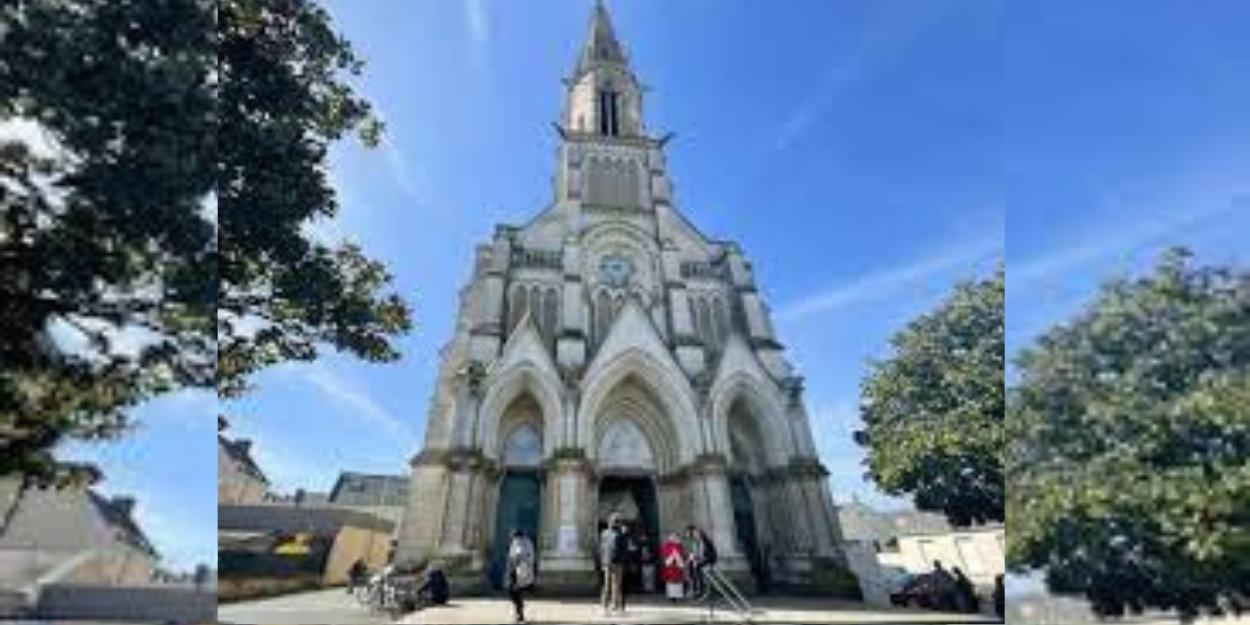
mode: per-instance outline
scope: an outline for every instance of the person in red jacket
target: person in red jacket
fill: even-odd
[[[667,597],[674,602],[684,597],[684,587],[686,579],[686,567],[687,555],[680,539],[676,533],[669,535],[660,548],[661,578],[665,585]]]

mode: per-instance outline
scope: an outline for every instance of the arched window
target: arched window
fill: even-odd
[[[728,338],[729,332],[727,317],[722,303],[720,299],[717,298],[713,300],[712,314],[714,319],[715,335],[715,341],[717,345],[723,345]]]
[[[594,324],[594,339],[596,347],[602,344],[610,327],[613,315],[613,309],[614,305],[610,296],[606,291],[600,291],[597,296],[594,306],[595,323]]]
[[[700,297],[697,308],[698,322],[702,330],[700,340],[709,348],[715,347],[712,337],[713,332],[708,303],[706,299]]]
[[[523,286],[517,285],[512,288],[509,298],[508,307],[508,331],[510,335],[514,331],[524,315],[526,303],[526,291]]]
[[[699,299],[692,296],[689,301],[689,305],[693,335],[701,342],[703,334],[703,329],[700,323],[697,307]]]
[[[603,434],[597,453],[599,466],[607,468],[654,469],[655,465],[654,455],[645,435],[633,420],[621,419],[611,423]]]
[[[527,302],[527,311],[531,317],[533,322],[541,334],[543,332],[541,312],[541,291],[539,286],[535,285],[529,288]]]
[[[618,110],[619,100],[619,94],[607,88],[598,93],[598,106],[599,128],[600,134],[608,136],[618,136],[620,131]]]
[[[549,343],[553,343],[558,334],[559,320],[559,314],[558,297],[556,289],[547,289],[543,303],[543,327],[546,339]]]

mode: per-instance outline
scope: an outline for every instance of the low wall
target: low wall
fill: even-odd
[[[52,585],[42,588],[32,617],[39,620],[117,621],[139,623],[154,623],[184,625],[197,625],[216,621],[217,598],[215,593],[182,587],[116,587]]]
[[[277,596],[322,588],[319,577],[315,576],[276,578],[249,577],[245,578],[218,578],[217,599],[223,603]]]

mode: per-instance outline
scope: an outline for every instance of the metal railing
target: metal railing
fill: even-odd
[[[714,618],[715,614],[715,598],[712,591],[716,592],[730,607],[733,611],[748,620],[755,610],[751,604],[727,576],[720,572],[715,565],[708,565],[702,568],[705,586],[704,594],[709,610],[709,617]]]

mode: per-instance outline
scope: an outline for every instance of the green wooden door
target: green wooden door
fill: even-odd
[[[502,479],[496,513],[496,519],[489,574],[491,583],[497,588],[503,588],[507,552],[513,530],[519,529],[537,543],[537,534],[540,522],[541,508],[541,479],[539,473],[532,471],[509,472]]]

